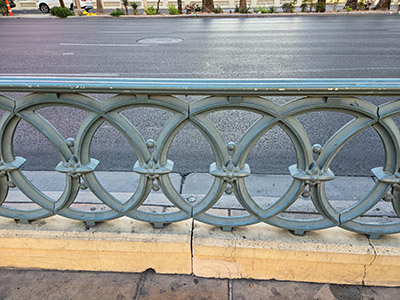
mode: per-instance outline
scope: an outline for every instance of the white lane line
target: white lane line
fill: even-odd
[[[105,33],[120,34],[118,33],[124,34],[128,34],[126,33],[132,34],[136,34],[139,32],[137,31],[97,31],[97,33]],[[145,31],[140,31],[140,34],[154,34],[154,31],[144,32]]]
[[[146,47],[150,45],[142,44],[89,44],[71,43],[61,43],[58,45],[63,46],[84,46],[103,47]]]
[[[63,56],[67,56],[74,55],[74,53],[62,53]]]
[[[64,77],[114,77],[118,77],[121,75],[118,73],[86,73],[74,74],[54,73],[2,73],[4,74],[0,74],[0,76],[30,76],[35,77],[33,76],[53,77],[61,76]]]

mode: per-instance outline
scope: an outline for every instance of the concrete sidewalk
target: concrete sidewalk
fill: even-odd
[[[64,271],[13,271],[7,270],[0,272],[0,299],[24,299],[33,294],[33,299],[93,299],[156,299],[307,299],[334,300],[330,283],[345,284],[399,286],[400,278],[400,234],[386,235],[377,240],[338,228],[332,228],[310,232],[303,236],[296,236],[287,231],[263,223],[236,228],[231,232],[225,232],[218,228],[191,219],[170,224],[162,229],[156,229],[151,224],[123,217],[89,227],[83,222],[56,216],[26,224],[19,223],[7,218],[0,218],[0,267],[6,268],[51,269]],[[327,193],[334,205],[339,209],[347,207],[367,194],[375,184],[372,177],[336,177]],[[278,199],[291,183],[292,179],[289,175],[274,175],[252,174],[246,181],[249,192],[260,205],[266,205]],[[174,173],[170,177],[176,190],[190,202],[199,201],[209,189],[213,180],[211,174],[197,173],[184,176]],[[132,172],[96,172],[96,176],[109,192],[122,201],[130,196],[136,189],[139,176]],[[24,172],[25,176],[38,188],[55,199],[61,194],[65,183],[65,175],[54,172]],[[399,289],[345,288],[346,294],[357,293],[353,298],[335,297],[339,299],[400,299]],[[231,216],[245,213],[233,195],[226,195],[211,208],[213,215]],[[142,206],[143,211],[166,212],[175,209],[159,190],[152,193]],[[73,204],[75,208],[91,211],[106,209],[105,205],[88,190],[80,190],[80,195]],[[317,213],[309,198],[299,198],[285,213],[304,218],[305,214],[313,215]],[[368,212],[367,217],[386,221],[397,218],[391,209],[391,204],[381,200],[376,209]],[[10,189],[9,196],[3,206],[31,208],[32,202],[16,189]],[[150,267],[160,274],[181,274],[177,275],[158,275],[147,272],[140,274],[130,272],[142,272]],[[95,271],[100,273],[65,272],[66,270]],[[241,278],[256,278],[265,281],[241,280]],[[286,280],[299,282],[276,282],[268,279]],[[302,284],[303,280],[320,284]],[[218,278],[222,279],[204,279],[199,277]],[[96,290],[104,297],[96,296]],[[126,273],[104,273],[109,271]]]
[[[363,199],[376,184],[376,179],[372,177],[354,177],[338,176],[325,184],[327,197],[338,211],[342,211]],[[250,195],[258,205],[264,209],[278,200],[287,191],[293,180],[290,175],[252,174],[244,180]],[[199,203],[208,192],[212,185],[214,177],[207,173],[193,173],[183,176],[177,173],[173,173],[169,175],[175,189],[184,199],[193,204]],[[135,191],[139,182],[139,174],[132,172],[111,172],[95,171],[96,176],[105,189],[122,202],[127,201]],[[52,171],[23,171],[24,174],[30,182],[52,199],[56,199],[62,194],[65,183],[65,175]],[[221,198],[212,208],[212,214],[224,216],[243,215],[247,213],[233,194],[229,195],[224,194]],[[152,191],[148,198],[141,206],[141,210],[165,213],[176,209],[161,190],[156,192]],[[78,209],[96,211],[108,209],[90,190],[90,189],[80,191],[72,206]],[[315,217],[318,213],[310,198],[301,197],[284,212],[292,218],[306,218],[307,215]],[[395,220],[397,216],[393,209],[391,203],[381,200],[374,208],[362,215],[375,222],[386,222],[390,219]],[[3,205],[10,207],[29,207],[33,203],[21,192],[14,188],[9,190],[7,199]]]
[[[236,280],[203,278],[189,275],[165,275],[157,274],[150,269],[142,273],[71,272],[66,272],[42,270],[22,270],[0,269],[0,299],[7,300],[28,299],[32,300],[61,299],[87,300],[112,299],[121,300],[125,299],[142,300],[187,300],[191,299],[240,300],[266,299],[273,300],[287,300],[291,299],[302,300],[316,299],[321,300],[333,300],[337,299],[344,300],[356,299],[373,300],[391,300],[400,299],[400,288],[374,287],[309,283],[271,280],[265,281],[240,279]]]

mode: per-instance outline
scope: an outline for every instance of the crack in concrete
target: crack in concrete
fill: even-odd
[[[377,257],[377,253],[376,250],[369,237],[368,236],[368,240],[369,244],[372,248],[374,252],[374,256],[372,261],[371,261],[369,265],[372,266],[372,264],[376,261]]]
[[[179,194],[182,194],[183,190],[183,185],[184,187],[186,177],[192,173],[180,173],[181,179],[180,185]]]
[[[367,269],[368,265],[370,267],[375,262],[377,258],[377,254],[376,250],[369,237],[367,235],[368,242],[372,249],[374,253],[374,256],[370,263],[367,265],[366,263],[364,266],[364,272],[362,280],[362,286],[366,285],[365,284],[365,280],[367,275]]]
[[[363,276],[361,284],[363,286],[365,286],[366,270],[366,265],[362,266],[364,267],[363,274]]]
[[[191,260],[191,274],[194,275],[194,261],[193,263],[194,255],[194,249],[193,245],[194,239],[194,219],[192,216],[192,220],[191,233],[190,242]],[[192,209],[192,215],[193,217],[193,207]]]

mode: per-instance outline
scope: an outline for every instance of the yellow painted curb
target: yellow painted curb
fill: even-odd
[[[192,221],[186,221],[172,224],[162,230],[154,229],[151,224],[136,221],[126,218],[101,223],[92,228],[87,230],[84,223],[70,220],[58,216],[27,224],[16,224],[13,220],[0,218],[0,267],[53,269],[60,270],[81,270],[104,271],[139,272],[152,268],[159,273],[176,273],[191,274],[191,255],[190,242]]]
[[[75,221],[56,216],[27,225],[17,224],[12,220],[0,217],[0,267],[53,269],[58,270],[78,270],[132,272],[141,272],[151,267],[159,273],[184,274],[193,274],[204,277],[269,279],[331,283],[391,286],[400,286],[400,234],[384,236],[377,240],[369,240],[363,235],[352,233],[338,228],[334,228],[307,233],[304,237],[295,236],[287,231],[264,224],[259,224],[236,229],[232,232],[223,232],[219,228],[196,222],[192,231],[192,220],[171,224],[162,229],[155,229],[150,224],[125,218],[105,222],[87,230],[83,222]]]
[[[264,224],[259,224],[235,229],[233,232],[223,232],[217,228],[196,222],[193,235],[193,273],[198,276],[222,278],[249,278],[348,284],[357,284],[391,286],[400,286],[400,234],[383,237],[379,240],[369,240],[366,236],[349,232],[338,228],[334,228],[308,233],[304,236],[295,236],[287,231]]]

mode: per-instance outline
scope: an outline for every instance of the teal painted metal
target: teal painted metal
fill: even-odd
[[[400,132],[393,119],[400,115],[400,79],[254,80],[122,79],[90,78],[52,78],[0,77],[0,92],[32,92],[16,100],[0,95],[0,108],[3,112],[0,122],[0,215],[26,222],[57,214],[74,219],[84,221],[91,227],[96,223],[124,216],[153,223],[157,228],[169,223],[191,218],[229,230],[235,227],[264,222],[302,234],[307,231],[337,226],[377,238],[383,234],[400,233],[400,222],[367,223],[357,219],[383,199],[390,198],[395,212],[400,217]],[[331,205],[325,191],[325,181],[335,180],[335,176],[329,168],[334,157],[354,136],[371,127],[380,135],[385,149],[385,164],[372,169],[371,173],[377,178],[377,183],[366,196],[343,211],[339,211]],[[245,179],[251,175],[251,167],[247,163],[248,155],[261,136],[276,126],[282,128],[290,138],[295,149],[297,161],[288,166],[293,182],[286,192],[274,203],[263,208],[252,198],[247,189]],[[197,128],[207,140],[214,154],[215,162],[210,165],[210,174],[214,176],[214,181],[208,193],[199,201],[191,202],[183,197],[173,186],[169,175],[173,170],[174,162],[168,159],[168,152],[174,138],[188,121]],[[95,133],[105,120],[115,127],[129,142],[139,159],[131,169],[141,176],[139,185],[135,193],[126,201],[122,202],[106,190],[96,177],[97,160],[90,157],[90,147]],[[53,200],[28,181],[21,168],[26,159],[15,156],[13,148],[13,136],[20,120],[26,121],[42,133],[56,149],[61,161],[54,169],[66,175],[65,189],[58,199]],[[296,117],[317,111],[335,111],[350,114],[354,118],[340,129],[323,145],[311,145],[306,131]],[[250,111],[263,116],[250,127],[237,144],[225,142],[221,134],[207,116],[212,112],[233,109]],[[154,107],[172,112],[172,116],[165,125],[157,140],[145,140],[131,122],[122,116],[121,112],[134,107]],[[80,109],[87,112],[75,139],[65,139],[48,121],[36,112],[39,108],[63,105]],[[291,219],[280,215],[301,196],[310,198],[320,215],[313,219]],[[208,212],[224,194],[234,194],[248,215],[221,217]],[[150,213],[138,209],[148,197],[152,189],[161,190],[177,210],[169,213]],[[107,208],[103,211],[85,211],[71,207],[78,195],[80,189],[90,189]],[[41,208],[29,210],[8,207],[4,205],[9,188],[17,187]],[[378,106],[354,96],[397,96],[399,100],[393,100]],[[296,95],[305,97],[280,105],[259,96],[275,96],[285,96]],[[177,94],[190,95],[209,95],[191,105],[173,96]],[[82,93],[107,93],[118,94],[103,102],[81,94]]]
[[[355,95],[398,95],[400,91],[400,79],[284,79],[251,79],[245,80],[223,79],[133,79],[111,78],[75,78],[65,77],[61,78],[11,77],[0,77],[0,91],[47,92],[66,93],[70,92],[93,93],[132,94],[148,94],[157,95],[166,93],[176,95],[231,95],[235,96],[242,95],[311,95]]]

